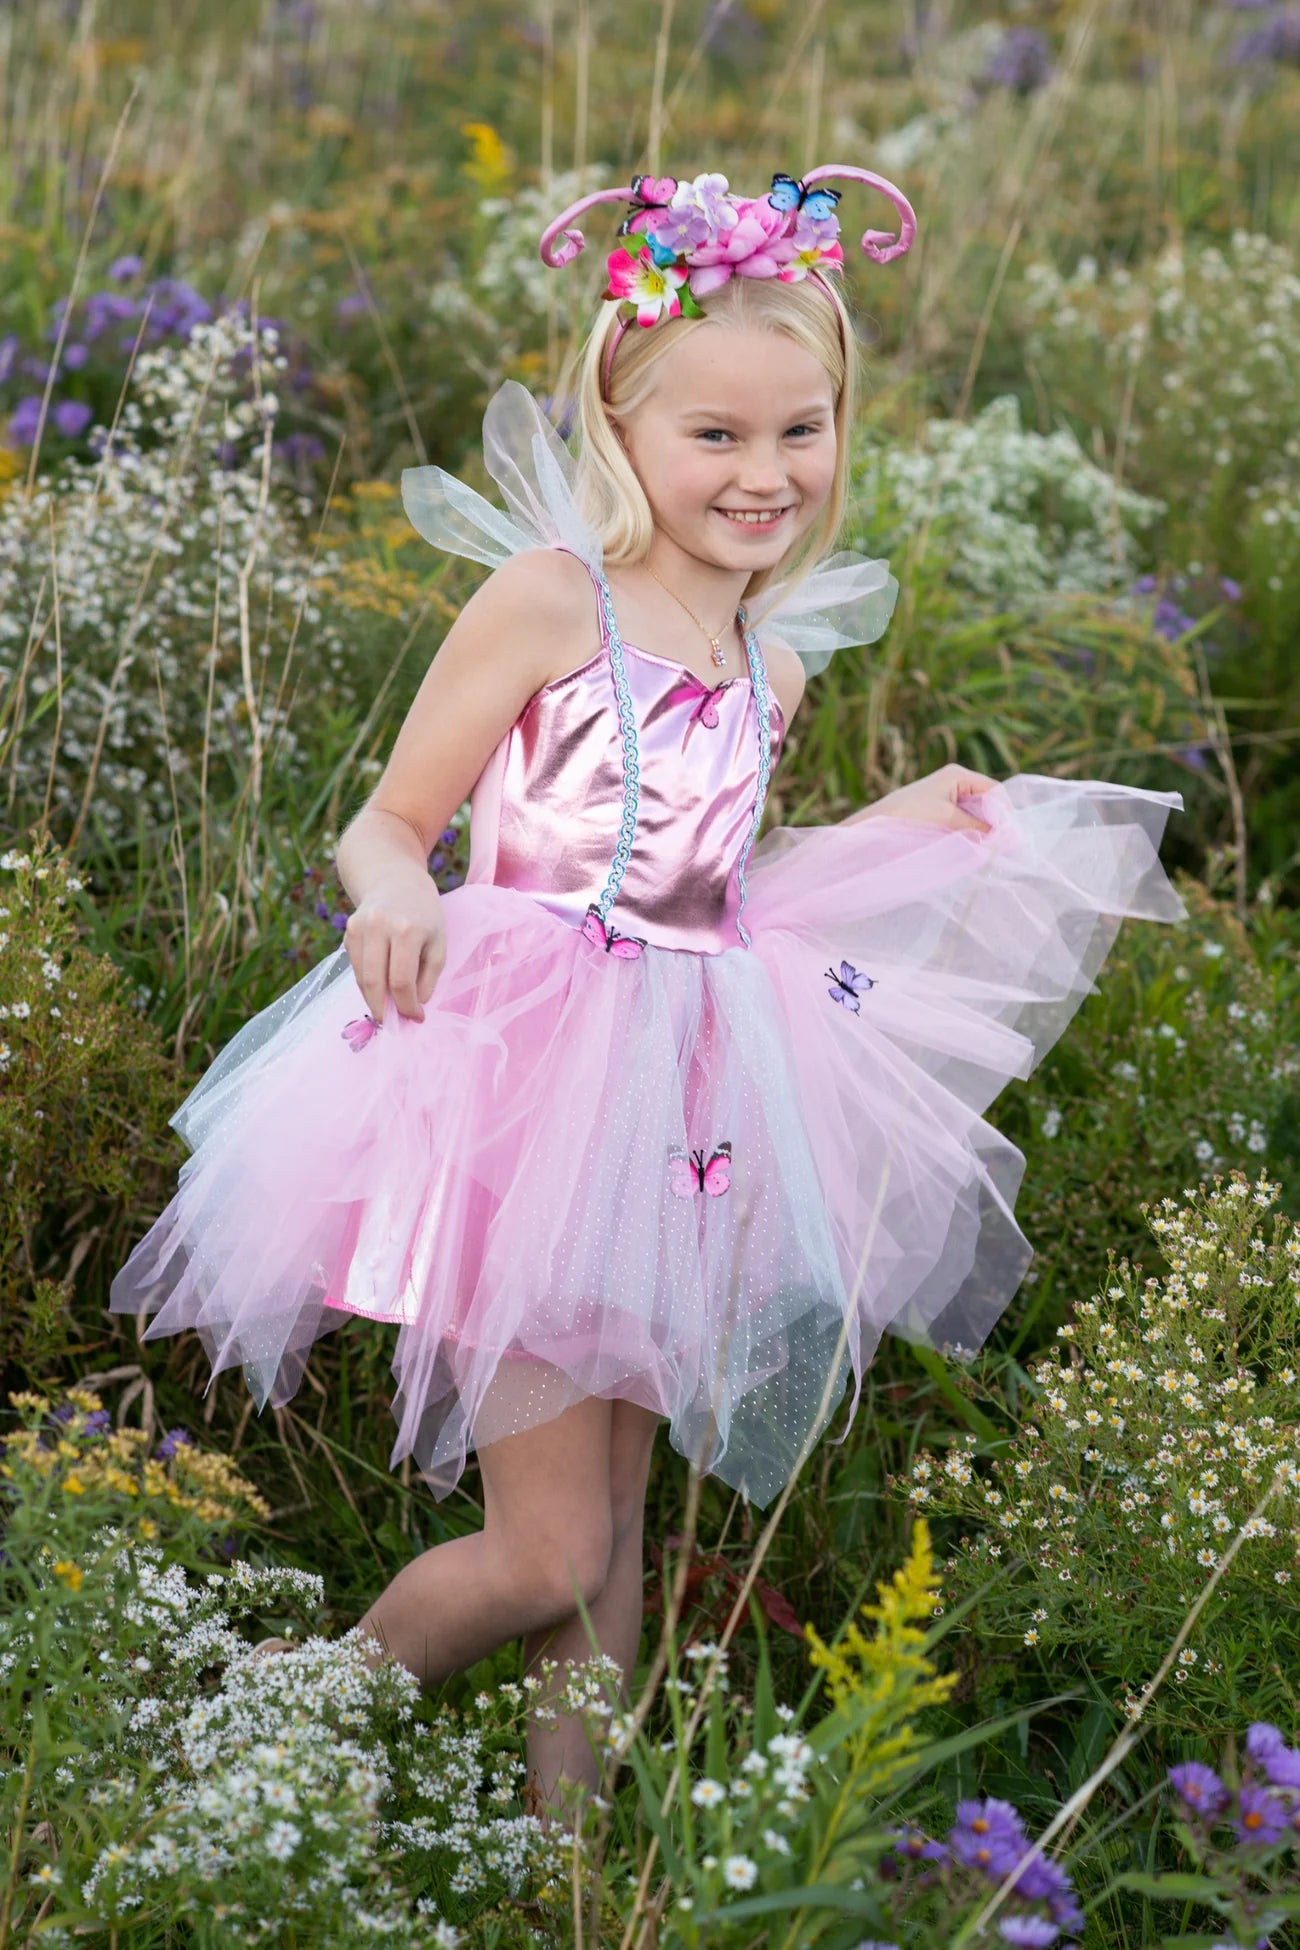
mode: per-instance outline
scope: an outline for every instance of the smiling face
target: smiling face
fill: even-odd
[[[652,394],[620,422],[621,437],[649,503],[656,529],[656,562],[680,552],[706,567],[747,576],[777,563],[814,522],[831,494],[838,459],[832,383],[817,357],[780,330],[709,322],[684,335],[658,364]]]

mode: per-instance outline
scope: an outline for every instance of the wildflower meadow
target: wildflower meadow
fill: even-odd
[[[1156,1950],[1300,1946],[1300,12],[1290,0],[658,0],[223,0],[0,0],[0,1768],[0,1945],[149,1950],[406,1945],[446,1950]],[[412,1554],[482,1523],[477,1467],[441,1503],[391,1454],[390,1331],[353,1318],[315,1347],[295,1399],[257,1415],[238,1369],[214,1381],[195,1339],[149,1343],[105,1307],[110,1279],[168,1198],[186,1153],[167,1120],[237,1028],[337,946],[351,908],[334,860],[429,662],[481,572],[427,548],[401,511],[401,469],[431,461],[484,486],[475,440],[491,392],[516,377],[569,432],[576,348],[602,284],[603,249],[556,277],[535,239],[567,202],[632,174],[721,171],[746,194],[831,157],[878,170],[906,189],[920,228],[906,259],[849,276],[863,375],[844,545],[887,556],[902,593],[887,635],[812,679],[768,804],[769,825],[829,821],[945,762],[1181,791],[1165,850],[1188,912],[1177,928],[1128,923],[1067,1035],[989,1114],[1027,1158],[1017,1213],[1036,1255],[1017,1298],[976,1360],[887,1340],[845,1442],[838,1421],[784,1494],[760,1512],[659,1444],[648,1494],[644,1630],[632,1673],[604,1659],[528,1674],[513,1644],[427,1694],[401,1665],[368,1662],[356,1621]],[[602,1776],[566,1828],[528,1791],[524,1723],[558,1704],[582,1715]],[[444,890],[468,870],[468,808],[458,811],[428,862]]]

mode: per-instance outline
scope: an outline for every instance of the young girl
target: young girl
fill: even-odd
[[[777,829],[756,846],[767,788],[811,670],[885,630],[898,589],[884,563],[827,553],[844,513],[855,383],[852,323],[829,275],[842,264],[830,176],[861,178],[895,203],[900,234],[866,233],[862,248],[879,263],[907,250],[915,222],[901,193],[868,172],[834,167],[743,200],[720,177],[636,182],[574,206],[541,239],[544,260],[561,265],[582,246],[562,225],[601,199],[632,204],[580,370],[578,466],[525,391],[508,382],[487,408],[484,456],[510,514],[434,467],[403,476],[407,512],[431,542],[492,566],[432,662],[377,787],[338,845],[338,870],[356,905],[341,948],[233,1038],[172,1121],[193,1148],[174,1198],[113,1284],[114,1309],[158,1312],[146,1338],[195,1327],[217,1371],[240,1363],[260,1405],[293,1395],[313,1341],[351,1315],[395,1325],[395,1462],[412,1455],[437,1496],[449,1493],[474,1449],[483,1485],[484,1529],[422,1554],[375,1600],[365,1627],[430,1686],[522,1633],[526,1661],[589,1657],[580,1596],[605,1652],[630,1675],[640,1640],[644,1485],[660,1421],[677,1450],[760,1505],[789,1481],[853,1383],[850,1417],[882,1330],[963,1352],[978,1346],[1014,1294],[1032,1255],[1011,1211],[1025,1161],[981,1116],[1008,1078],[1026,1075],[1081,1002],[1125,914],[1175,920],[1183,912],[1156,855],[1173,794],[1031,776],[995,782],[952,764],[826,828]],[[597,1774],[579,1726],[535,1727],[529,1754],[545,1793]],[[426,865],[437,835],[468,795],[473,812],[467,883],[440,897]]]

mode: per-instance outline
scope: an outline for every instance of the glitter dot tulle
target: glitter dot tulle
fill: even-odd
[[[869,1362],[883,1330],[974,1349],[1015,1294],[1031,1254],[1012,1212],[1024,1159],[981,1115],[1008,1078],[1025,1075],[1086,995],[1124,913],[1174,920],[1182,909],[1158,862],[1157,843],[1174,798],[1106,784],[1017,776],[978,802],[991,830],[956,832],[896,819],[770,833],[749,864],[746,950],[735,936],[735,853],[757,766],[749,688],[722,692],[723,734],[688,726],[689,698],[661,716],[663,751],[642,750],[642,773],[686,794],[677,816],[729,834],[709,873],[672,823],[658,879],[644,838],[622,928],[650,938],[638,958],[620,962],[582,935],[580,921],[607,862],[618,810],[581,803],[557,748],[599,780],[603,767],[567,731],[585,723],[616,743],[599,660],[533,701],[545,723],[518,734],[479,784],[470,881],[444,898],[448,959],[421,1023],[388,1009],[376,1031],[344,1033],[367,1014],[342,947],[236,1035],[173,1120],[193,1149],[175,1197],[113,1284],[114,1309],[157,1311],[149,1336],[195,1328],[217,1370],[240,1365],[260,1403],[293,1395],[313,1341],[352,1313],[394,1325],[396,1460],[411,1454],[438,1495],[455,1485],[468,1449],[541,1422],[587,1394],[628,1398],[667,1417],[675,1446],[759,1503],[769,1500]],[[526,891],[477,874],[536,871],[523,850],[499,843],[521,751],[529,778],[572,809],[554,889]],[[674,1191],[674,1160],[730,1145],[730,1183],[723,1193]],[[725,946],[666,947],[655,921],[676,912]],[[675,765],[704,738],[708,766],[694,804]],[[869,978],[854,1013],[834,991],[844,963]],[[666,664],[656,672],[665,699],[677,680]],[[691,875],[680,911],[671,883]]]
[[[527,548],[558,545],[586,564],[595,588],[591,654],[532,698],[490,758],[472,793],[470,873],[443,901],[447,959],[422,1020],[370,1016],[342,946],[234,1036],[171,1121],[192,1148],[174,1197],[112,1284],[113,1310],[154,1314],[147,1337],[195,1329],[217,1371],[240,1366],[260,1406],[295,1394],[314,1340],[356,1315],[393,1338],[395,1463],[410,1455],[438,1496],[455,1486],[469,1451],[545,1422],[585,1396],[629,1399],[665,1417],[676,1448],[760,1505],[771,1499],[861,1380],[883,1332],[974,1350],[1015,1295],[1032,1253],[1012,1214],[1025,1160],[982,1116],[1007,1079],[1026,1076],[1084,999],[1125,914],[1175,921],[1184,911],[1158,860],[1159,839],[1178,794],[1020,775],[971,802],[988,827],[955,831],[893,817],[755,836],[785,729],[756,634],[746,628],[747,673],[710,689],[687,665],[622,642],[597,547],[572,498],[572,460],[523,388],[507,381],[484,418],[484,455],[510,516],[437,468],[408,469],[402,495],[415,526],[435,545],[494,565]],[[898,589],[885,564],[840,553],[780,597],[769,618],[810,669],[884,630]]]

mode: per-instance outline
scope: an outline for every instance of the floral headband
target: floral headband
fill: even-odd
[[[774,277],[786,283],[844,270],[836,207],[839,191],[815,186],[830,177],[858,179],[881,191],[894,205],[900,219],[898,235],[869,229],[860,240],[864,255],[881,265],[907,252],[915,238],[916,218],[908,201],[896,187],[873,172],[849,166],[823,165],[800,180],[777,172],[768,195],[750,199],[731,195],[725,175],[705,173],[690,181],[635,175],[630,186],[601,190],[575,203],[547,227],[538,246],[543,261],[553,269],[568,264],[585,248],[582,231],[563,226],[594,204],[628,200],[630,209],[617,234],[644,239],[635,254],[621,245],[608,255],[606,299],[628,300],[610,337],[602,376],[606,394],[615,349],[633,316],[639,326],[650,327],[664,317],[703,316],[698,300],[736,276]]]

